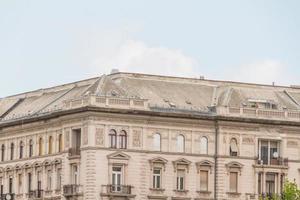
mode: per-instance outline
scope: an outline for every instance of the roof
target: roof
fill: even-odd
[[[223,81],[210,80],[152,75],[120,72],[115,74],[106,75],[63,85],[24,93],[7,97],[0,99],[0,122],[16,119],[36,116],[43,113],[47,113],[56,112],[64,109],[67,101],[78,99],[92,95],[102,97],[112,97],[128,99],[142,99],[147,100],[147,104],[149,109],[165,108],[164,111],[168,111],[171,109],[177,109],[189,111],[211,112],[211,107],[230,107],[239,108],[244,106],[251,101],[264,102],[271,102],[277,105],[278,109],[282,109],[294,111],[300,111],[300,89],[295,87],[287,87]]]

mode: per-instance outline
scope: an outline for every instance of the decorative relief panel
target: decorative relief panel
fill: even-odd
[[[287,147],[290,148],[298,147],[298,141],[292,140],[288,140],[287,143]]]
[[[69,148],[70,144],[70,130],[69,129],[65,129],[65,147],[68,148]]]
[[[83,129],[83,145],[87,145],[88,143],[88,126],[84,126]]]
[[[104,146],[104,129],[102,128],[96,128],[96,132],[95,137],[96,145],[103,146]]]
[[[242,143],[245,144],[252,144],[250,145],[254,144],[254,138],[252,137],[243,137],[242,139]]]
[[[141,147],[142,139],[142,130],[140,129],[133,129],[132,134],[133,132],[133,142],[132,140],[133,144],[133,147]]]

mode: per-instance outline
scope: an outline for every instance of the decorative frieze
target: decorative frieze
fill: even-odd
[[[104,129],[102,128],[97,127],[96,130],[95,138],[96,144],[96,145],[100,146],[104,146]]]

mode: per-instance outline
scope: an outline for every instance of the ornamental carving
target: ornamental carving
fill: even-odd
[[[87,145],[88,143],[88,127],[86,126],[84,127],[83,128],[83,145]]]
[[[287,142],[287,147],[289,148],[298,147],[298,142],[296,141],[290,140],[288,141]]]
[[[68,148],[69,148],[70,140],[70,130],[65,130],[65,147]]]
[[[140,130],[133,130],[133,147],[141,147],[141,139],[142,131]]]
[[[96,145],[104,146],[102,145],[104,145],[104,132],[103,128],[96,128],[96,136],[95,134]]]
[[[254,138],[250,137],[243,137],[242,139],[242,143],[245,144],[254,144]]]

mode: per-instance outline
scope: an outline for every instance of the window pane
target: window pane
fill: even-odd
[[[201,169],[200,174],[200,190],[203,191],[208,191],[208,171],[202,171]]]
[[[236,172],[230,172],[230,192],[237,192],[237,185],[238,179],[237,181],[238,175],[238,173]]]
[[[200,143],[201,147],[200,145],[200,153],[203,154],[207,154],[208,152],[208,141],[206,137],[202,137]]]
[[[183,135],[179,135],[178,137],[177,135],[177,151],[180,152],[184,152],[184,147],[185,149],[184,144],[185,140],[184,142],[184,136]]]

